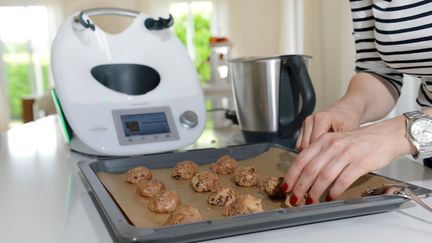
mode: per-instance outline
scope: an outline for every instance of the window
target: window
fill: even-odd
[[[204,83],[210,79],[210,67],[208,60],[211,52],[209,42],[211,35],[211,20],[213,8],[213,5],[211,1],[189,1],[187,2],[175,2],[170,4],[170,8],[169,10],[175,19],[174,29],[176,34],[186,47],[190,56],[194,62],[195,66],[197,69],[201,82]]]
[[[3,58],[5,64],[6,74],[8,81],[8,88],[9,100],[12,122],[17,122],[21,121],[22,115],[22,107],[21,103],[24,96],[31,94],[40,94],[49,89],[49,41],[48,18],[48,9],[44,6],[16,6],[12,7],[0,7],[0,48],[2,48]]]

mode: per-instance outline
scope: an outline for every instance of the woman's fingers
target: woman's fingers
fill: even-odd
[[[409,144],[405,136],[404,119],[400,118],[395,118],[385,122],[385,124],[378,124],[369,126],[355,131],[326,133],[321,135],[295,158],[286,175],[285,180],[292,195],[296,199],[290,202],[295,205],[298,204],[307,192],[308,194],[307,204],[317,202],[324,192],[329,189],[328,198],[337,198],[359,178],[363,175],[371,171],[381,168],[390,163],[393,159],[411,149]],[[306,128],[302,138],[304,139],[306,135]],[[320,128],[315,125],[314,129]]]
[[[304,132],[303,133],[304,127],[304,123],[302,127],[299,135],[296,142],[296,148],[299,152],[300,150],[300,146],[301,148],[303,134]]]
[[[370,170],[365,168],[365,167],[361,165],[364,163],[351,163],[343,170],[337,178],[334,183],[331,187],[329,191],[328,196],[333,199],[338,197],[339,196],[346,190],[358,179],[363,175],[369,172]]]
[[[300,152],[290,167],[285,177],[285,181],[287,184],[288,191],[292,191],[292,195],[296,198],[301,199],[306,193],[310,193],[308,202],[317,202],[322,193],[324,192],[352,160],[349,153],[343,153],[347,145],[343,141],[350,141],[343,138],[348,134],[336,133],[328,133],[332,131],[343,131],[346,126],[356,124],[354,118],[343,113],[338,113],[327,111],[315,113],[307,117],[304,121],[298,138],[296,142],[296,147]],[[337,126],[341,126],[338,130]]]
[[[313,130],[311,134],[310,143],[314,143],[320,136],[327,132],[331,131],[332,125],[331,121],[330,120],[327,115],[321,115],[321,113],[317,113],[314,117],[314,125]]]
[[[316,141],[319,137],[328,132],[332,130],[332,119],[328,113],[318,112],[306,118],[303,123],[299,138],[297,139],[296,148],[300,151],[308,147],[312,143]]]
[[[300,147],[300,151],[303,150],[309,146],[310,142],[311,135],[313,131],[314,127],[313,118],[313,116],[309,116],[305,119],[303,127],[303,134],[301,143]]]
[[[351,154],[350,150],[344,150],[341,155],[331,161],[325,166],[321,170],[314,183],[309,190],[308,195],[312,200],[312,202],[319,202],[319,200],[322,195],[329,187],[341,173],[350,163],[352,161]],[[329,198],[335,198],[335,195],[331,194]]]
[[[319,178],[323,171],[322,169],[330,164],[343,153],[346,147],[345,140],[335,135],[328,134],[325,135],[315,143],[310,146],[311,147],[320,146],[322,149],[311,158],[308,163],[303,162],[305,165],[300,173],[299,179],[295,183],[292,192],[297,198],[303,198],[306,193],[310,190],[311,186],[315,184],[316,179]],[[339,172],[344,168],[346,164],[342,164],[337,165],[341,168],[337,169],[332,167],[327,169],[328,170],[335,174],[333,180],[334,180]],[[318,201],[320,194],[316,196],[313,193],[310,197],[309,202]],[[328,182],[327,186],[331,184],[332,179],[331,181]],[[328,171],[325,173],[329,173]]]
[[[321,144],[317,143],[310,146],[299,154],[296,157],[292,162],[285,176],[285,182],[288,186],[288,191],[291,191],[293,187],[296,183],[302,172],[304,168],[309,162],[311,160],[318,154],[320,153],[321,149]]]

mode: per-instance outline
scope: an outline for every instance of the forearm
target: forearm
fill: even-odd
[[[331,107],[345,110],[349,109],[353,112],[351,113],[358,118],[360,124],[379,120],[389,113],[395,105],[397,98],[390,88],[388,83],[380,78],[368,73],[359,73],[354,75],[350,82],[349,86],[345,95]]]
[[[375,130],[384,135],[388,138],[389,143],[392,143],[392,146],[390,146],[391,152],[394,157],[406,154],[414,154],[416,151],[416,149],[412,143],[410,143],[407,136],[406,119],[404,115],[400,115],[388,120],[386,120],[380,123],[376,123],[371,126],[363,128],[365,129],[369,129],[374,132]],[[426,115],[432,116],[432,108],[425,108],[422,110]]]

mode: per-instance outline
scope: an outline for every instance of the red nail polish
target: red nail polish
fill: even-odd
[[[306,200],[306,205],[308,205],[313,204],[313,200],[309,197],[307,197]]]
[[[333,198],[329,195],[326,196],[326,201],[328,202],[333,201]]]
[[[296,205],[298,200],[296,196],[293,194],[291,194],[290,198],[290,202],[292,206],[295,206]]]
[[[288,188],[288,184],[286,182],[284,183],[282,188],[284,192],[287,192],[289,187]]]

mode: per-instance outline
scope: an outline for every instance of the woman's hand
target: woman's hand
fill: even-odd
[[[358,128],[360,124],[373,121],[380,119],[389,113],[396,103],[396,98],[389,85],[386,81],[382,81],[377,76],[367,73],[357,73],[351,80],[346,94],[332,106],[321,112],[317,112],[306,118],[303,124],[302,129],[296,144],[296,148],[300,151],[306,148],[312,143],[316,141],[319,137],[328,132],[350,131]]]
[[[353,131],[327,133],[321,136],[313,143],[303,150],[294,160],[285,177],[285,181],[288,186],[288,191],[292,191],[291,202],[294,206],[299,203],[301,198],[307,193],[309,198],[305,201],[309,204],[318,202],[322,194],[330,187],[326,200],[331,200],[338,197],[353,183],[360,177],[367,173],[385,166],[398,156],[404,154],[416,151],[405,136],[405,120],[401,115],[399,117]],[[351,121],[351,126],[355,123]]]
[[[296,148],[301,151],[308,147],[312,143],[316,141],[320,136],[328,132],[333,132],[348,131],[353,130],[358,128],[360,123],[360,114],[351,108],[347,107],[349,104],[337,103],[333,106],[326,109],[326,110],[314,113],[306,118],[303,123],[301,131],[296,143]]]

